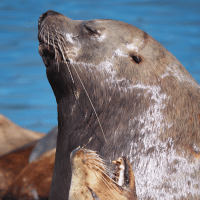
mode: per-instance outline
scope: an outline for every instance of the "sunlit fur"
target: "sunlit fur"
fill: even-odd
[[[119,186],[117,182],[115,182],[113,178],[109,178],[112,170],[108,168],[105,164],[104,160],[95,152],[87,149],[79,149],[74,150],[71,154],[71,159],[72,179],[71,183],[69,199],[72,200],[79,200],[86,199],[88,200],[93,199],[97,199],[110,200],[108,199],[117,200],[125,200],[130,199],[134,200],[136,197],[135,191],[131,190],[129,186],[123,187]],[[129,178],[134,180],[134,175],[130,173],[131,177]]]

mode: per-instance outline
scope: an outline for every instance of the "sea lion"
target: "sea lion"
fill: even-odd
[[[18,148],[28,144],[32,142],[36,141],[44,137],[44,133],[41,133],[25,129],[15,124],[10,120],[3,115],[0,114],[0,156],[4,155]]]
[[[95,151],[107,161],[111,161],[124,155],[129,159],[135,175],[138,199],[200,199],[200,86],[175,57],[147,33],[131,25],[119,21],[100,19],[86,21],[72,20],[61,14],[53,11],[49,11],[40,16],[38,26],[39,52],[46,67],[47,76],[56,98],[58,113],[58,132],[56,156],[49,199],[53,200],[68,199],[71,179],[70,158],[70,153],[79,146]]]
[[[10,152],[5,153],[3,150],[3,154],[0,158],[0,199],[22,199],[26,198],[31,199],[35,199],[36,197],[44,199],[48,199],[48,197],[55,158],[55,148],[57,132],[57,127],[53,128],[48,134],[34,132],[30,130],[24,129],[16,125],[11,121],[2,115],[0,115],[1,121],[1,125],[0,138],[4,138],[1,140],[8,145],[7,149],[17,147],[17,148]],[[1,147],[6,147],[3,142]],[[18,147],[19,145],[25,143],[25,145]],[[30,142],[27,145],[26,142]],[[37,139],[37,137],[42,139]]]
[[[80,200],[85,199],[90,200],[97,199],[110,200],[108,199],[117,200],[134,200],[138,197],[136,195],[135,184],[135,180],[133,172],[131,166],[129,162],[125,157],[121,158],[121,157],[114,161],[113,162],[117,167],[114,178],[111,178],[109,174],[111,170],[106,166],[105,162],[96,152],[86,149],[81,149],[79,148],[71,152],[71,161],[72,177],[70,189],[69,200]]]
[[[15,150],[7,154],[0,157],[0,200],[4,195],[4,194],[12,183],[13,183],[18,175],[24,167],[28,164],[28,160],[32,150],[34,147],[36,143],[37,142],[33,142]]]
[[[38,159],[29,163],[22,169],[13,182],[6,191],[3,196],[2,200],[15,199],[19,199],[36,200],[40,199],[47,200],[48,198],[53,170],[54,165],[55,161],[55,148],[40,156]]]

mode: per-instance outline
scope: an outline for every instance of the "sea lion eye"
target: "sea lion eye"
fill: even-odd
[[[138,64],[141,62],[141,58],[138,56],[136,56],[132,54],[133,55],[130,55],[134,61]]]

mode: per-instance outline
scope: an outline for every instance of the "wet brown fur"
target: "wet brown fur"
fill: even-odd
[[[2,142],[1,147],[5,147],[2,152],[3,156],[0,157],[0,199],[6,200],[11,199],[29,199],[29,200],[33,199],[37,196],[41,199],[48,199],[51,181],[55,159],[55,148],[52,150],[42,154],[38,159],[31,163],[29,163],[29,159],[32,152],[37,143],[39,138],[42,138],[45,134],[34,132],[30,130],[26,130],[16,125],[11,121],[4,116],[0,114],[0,138],[2,138]],[[19,147],[14,150],[10,152],[6,152],[9,150],[14,148]]]
[[[53,171],[53,169],[55,161],[55,149],[53,149],[40,157],[39,159],[28,164],[22,169],[13,182],[7,190],[4,195],[3,200],[10,199],[25,199],[29,200],[42,199],[48,199],[50,187]]]
[[[0,160],[0,198],[1,198],[9,187],[15,180],[18,175],[21,171],[28,163],[28,159],[31,152],[35,145],[35,143],[34,143],[24,148],[20,149],[12,152],[8,154],[1,157]]]

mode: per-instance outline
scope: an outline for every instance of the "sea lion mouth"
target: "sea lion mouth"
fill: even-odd
[[[44,30],[48,29],[48,28],[43,26],[43,28],[39,31],[38,35],[39,45],[39,52],[43,60],[46,67],[48,68],[50,64],[51,61],[56,60],[58,64],[58,61],[63,61],[63,58],[61,50],[59,47],[58,42],[56,39],[56,37],[50,31],[50,35],[48,31],[47,34]]]
[[[69,200],[74,199],[79,199],[76,197],[81,197],[84,195],[89,199],[130,199],[134,200],[137,199],[135,184],[135,178],[133,170],[131,165],[129,161],[126,157],[120,157],[116,160],[112,161],[115,165],[115,171],[113,174],[113,169],[107,165],[105,161],[95,151],[78,147],[78,148],[72,151],[70,155],[70,161],[72,172],[72,179],[71,183],[70,190]],[[82,191],[86,191],[83,194]]]
[[[63,38],[61,34],[58,34],[56,30],[55,31],[53,26],[53,29],[51,26],[50,31],[48,25],[43,25],[39,30],[38,35],[39,45],[42,50],[47,51],[51,54],[54,54],[56,57],[56,53],[59,53],[61,56],[64,52],[62,51],[63,49],[64,48],[62,44],[65,43]],[[65,60],[69,61],[68,59]],[[66,53],[65,56],[66,58]]]

